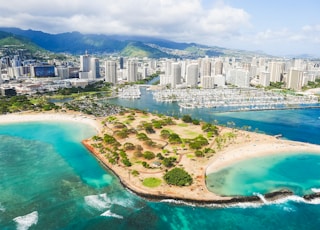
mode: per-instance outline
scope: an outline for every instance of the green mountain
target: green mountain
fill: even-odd
[[[24,55],[28,56],[29,58],[34,57],[42,53],[48,52],[46,50],[42,48],[35,44],[27,38],[17,35],[1,31],[0,32],[0,49],[1,51],[4,56],[16,54],[17,49],[18,50],[22,50],[24,51]]]
[[[172,56],[167,53],[163,52],[158,49],[152,47],[141,42],[131,42],[119,53],[123,56],[136,57],[144,57],[157,58],[161,58],[165,57]]]
[[[255,52],[251,52],[236,50],[232,50],[219,47],[214,47],[202,45],[194,43],[180,43],[164,39],[144,36],[128,36],[114,35],[92,34],[82,34],[78,32],[74,32],[57,34],[49,34],[41,31],[27,30],[23,30],[16,28],[0,28],[0,40],[2,36],[6,37],[8,33],[14,38],[20,37],[18,40],[24,38],[23,43],[26,45],[36,44],[34,50],[36,50],[40,47],[46,50],[57,53],[66,52],[75,55],[83,54],[85,52],[97,54],[118,54],[130,57],[145,57],[160,58],[164,57],[175,58],[195,58],[207,56],[221,56],[237,54],[252,56]],[[6,42],[19,43],[16,41],[10,40]]]

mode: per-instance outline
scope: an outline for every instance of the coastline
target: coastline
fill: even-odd
[[[43,112],[39,113],[35,112],[22,112],[20,113],[16,113],[10,114],[0,115],[0,124],[18,123],[29,122],[53,121],[75,122],[78,122],[86,124],[91,126],[94,127],[97,132],[100,133],[102,129],[102,127],[101,123],[98,118],[92,117],[94,116],[84,115],[79,113],[73,112],[58,113],[50,112]]]
[[[92,146],[92,140],[88,139],[81,142],[100,162],[117,176],[124,187],[142,197],[153,200],[163,200],[167,199],[182,200],[188,203],[202,205],[214,204],[223,205],[227,205],[246,202],[261,204],[264,202],[257,196],[252,196],[248,197],[244,196],[234,197],[220,196],[209,191],[206,186],[205,177],[209,174],[231,165],[239,161],[251,158],[282,153],[286,153],[291,154],[302,151],[320,154],[320,146],[312,144],[286,140],[278,139],[273,136],[245,131],[232,129],[237,133],[238,138],[231,142],[220,151],[214,154],[212,158],[207,161],[203,161],[199,160],[200,164],[196,164],[187,157],[181,157],[180,163],[186,167],[196,166],[191,169],[187,168],[196,178],[191,186],[181,187],[172,186],[162,183],[158,188],[150,188],[142,185],[143,175],[136,177],[132,176],[130,169],[126,170],[122,165],[111,165],[108,161],[99,151]],[[104,128],[101,123],[102,119],[90,116],[72,112],[66,112],[65,114],[48,112],[43,113],[23,112],[25,113],[0,115],[0,124],[9,123],[37,121],[60,121],[81,122],[95,127],[98,133],[101,134]],[[278,191],[267,195],[272,200],[278,197],[291,195],[290,191]],[[163,172],[158,171],[145,173],[148,176],[161,176]],[[222,132],[228,132],[232,128],[220,127]]]
[[[288,140],[279,139],[275,137],[264,134],[252,133],[254,137],[254,141],[247,143],[239,143],[235,144],[216,154],[211,161],[210,161],[206,170],[206,175],[212,173],[216,172],[223,168],[230,166],[240,161],[252,158],[266,156],[281,154],[294,154],[302,152],[314,153],[315,154],[320,154],[320,146],[315,144],[301,142]]]

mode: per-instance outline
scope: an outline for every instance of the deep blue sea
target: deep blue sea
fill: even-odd
[[[142,199],[123,188],[115,176],[99,164],[96,160],[80,143],[80,141],[95,134],[95,130],[91,127],[83,124],[51,123],[36,123],[23,123],[0,125],[0,229],[178,229],[320,229],[320,202],[306,203],[298,196],[293,196],[275,203],[269,203],[259,206],[244,204],[232,207],[199,207],[174,201],[152,202]],[[298,195],[308,193],[313,189],[320,189],[320,156],[307,153],[290,155],[281,155],[277,158],[258,159],[241,162],[220,171],[213,182],[216,192],[243,195],[261,193],[282,187],[290,188]],[[320,128],[320,109],[312,109],[252,112],[214,113],[210,109],[180,110],[176,104],[155,103],[147,90],[144,95],[140,100],[125,100],[113,99],[113,103],[170,115],[190,114],[192,117],[211,122],[215,120],[221,124],[234,124],[238,127],[249,126],[254,130],[270,134],[282,134],[284,138],[320,144],[319,132]]]

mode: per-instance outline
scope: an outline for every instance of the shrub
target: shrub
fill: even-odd
[[[162,154],[160,153],[159,153],[156,155],[159,160],[163,160],[164,158]]]
[[[149,151],[145,151],[143,155],[145,159],[150,160],[155,158],[155,154],[153,152]]]
[[[143,161],[142,164],[143,167],[146,168],[150,168],[150,166],[147,162]]]
[[[124,150],[134,150],[135,149],[135,145],[131,143],[128,142],[124,144],[123,147]]]
[[[182,141],[179,135],[174,133],[172,133],[171,135],[170,133],[169,139],[169,143],[172,144],[181,144],[182,142]]]
[[[195,152],[195,156],[200,157],[204,157],[204,153],[202,151],[198,150],[196,151]]]
[[[174,157],[167,157],[169,158],[164,158],[162,159],[162,163],[164,166],[168,168],[173,167],[175,162],[176,162],[176,158]]]
[[[164,129],[162,130],[161,130],[160,134],[162,138],[166,139],[169,138],[170,134],[170,131]]]
[[[192,123],[195,125],[199,125],[200,124],[199,120],[194,119],[193,121],[192,119]]]
[[[124,165],[128,167],[132,166],[132,164],[129,160],[128,158],[124,158],[121,160]]]
[[[169,184],[171,185],[182,186],[187,186],[192,184],[192,178],[184,169],[180,168],[174,168],[166,173],[164,176],[165,181]]]
[[[190,115],[183,115],[182,120],[183,121],[186,123],[191,123],[192,121],[192,119]]]
[[[142,141],[149,140],[149,137],[144,133],[138,133],[137,136],[138,140]]]
[[[133,170],[131,173],[132,175],[136,177],[137,176],[140,174],[137,170]]]

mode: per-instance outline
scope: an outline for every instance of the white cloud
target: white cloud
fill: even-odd
[[[240,34],[242,30],[250,25],[248,13],[241,9],[225,5],[222,0],[215,4],[210,5],[210,8],[205,8],[202,4],[202,0],[137,0],[133,1],[129,0],[107,0],[103,1],[97,0],[53,0],[48,3],[47,1],[33,0],[24,1],[18,0],[11,0],[10,4],[0,5],[0,26],[6,26],[19,27],[25,29],[29,29],[42,30],[47,32],[56,33],[71,31],[77,31],[85,33],[124,34],[157,36],[184,41],[207,42],[211,39],[217,41],[222,40],[235,34]]]

